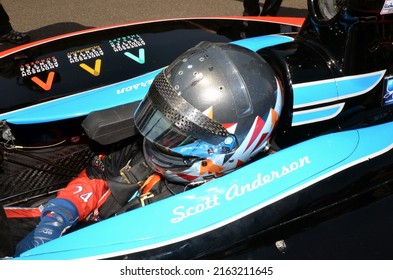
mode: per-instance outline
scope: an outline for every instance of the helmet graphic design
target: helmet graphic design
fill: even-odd
[[[264,148],[280,116],[282,105],[282,95],[280,86],[271,67],[257,54],[245,48],[233,44],[202,42],[181,55],[155,78],[147,94],[135,113],[135,124],[144,137],[144,152],[147,162],[151,168],[162,174],[170,181],[187,183],[200,181],[220,176],[244,164]]]

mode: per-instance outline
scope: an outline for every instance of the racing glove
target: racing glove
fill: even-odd
[[[68,229],[77,223],[78,219],[78,213],[77,209],[73,203],[66,199],[58,198],[50,199],[42,211],[41,220],[33,231],[23,238],[17,245],[15,255],[17,257],[24,252],[35,247],[62,236],[66,231]]]

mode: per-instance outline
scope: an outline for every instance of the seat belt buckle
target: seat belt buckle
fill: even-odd
[[[154,175],[150,175],[146,181],[145,181],[141,187],[140,192],[140,197],[139,195],[141,205],[144,206],[147,204],[149,204],[144,201],[146,200],[154,197],[154,194],[150,192],[155,185],[160,182],[161,178],[162,177],[158,174],[152,174]]]
[[[131,160],[129,160],[126,165],[122,168],[120,170],[120,174],[122,178],[126,183],[130,184],[134,184],[136,183],[141,184],[135,177],[131,172],[132,168],[131,163],[130,165]]]
[[[148,204],[150,203],[145,202],[146,200],[154,197],[154,194],[153,194],[149,192],[148,193],[142,194],[141,194],[139,198],[140,200],[141,206],[143,207],[147,205]]]

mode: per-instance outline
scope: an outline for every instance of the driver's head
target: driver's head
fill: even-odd
[[[257,54],[247,49],[233,44],[202,42],[181,55],[155,78],[148,93],[135,113],[135,124],[145,138],[144,149],[146,159],[151,168],[163,174],[168,180],[185,183],[199,181],[222,175],[244,164],[265,147],[280,116],[282,104],[282,95],[279,83],[271,67]]]

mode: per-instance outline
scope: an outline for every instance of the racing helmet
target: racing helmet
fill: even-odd
[[[199,182],[220,176],[246,163],[266,146],[282,110],[282,95],[281,86],[269,64],[255,52],[234,44],[202,42],[184,53],[155,77],[147,94],[136,110],[134,118],[136,126],[144,138],[143,148],[146,162],[153,170],[162,174],[168,181],[184,183]]]

